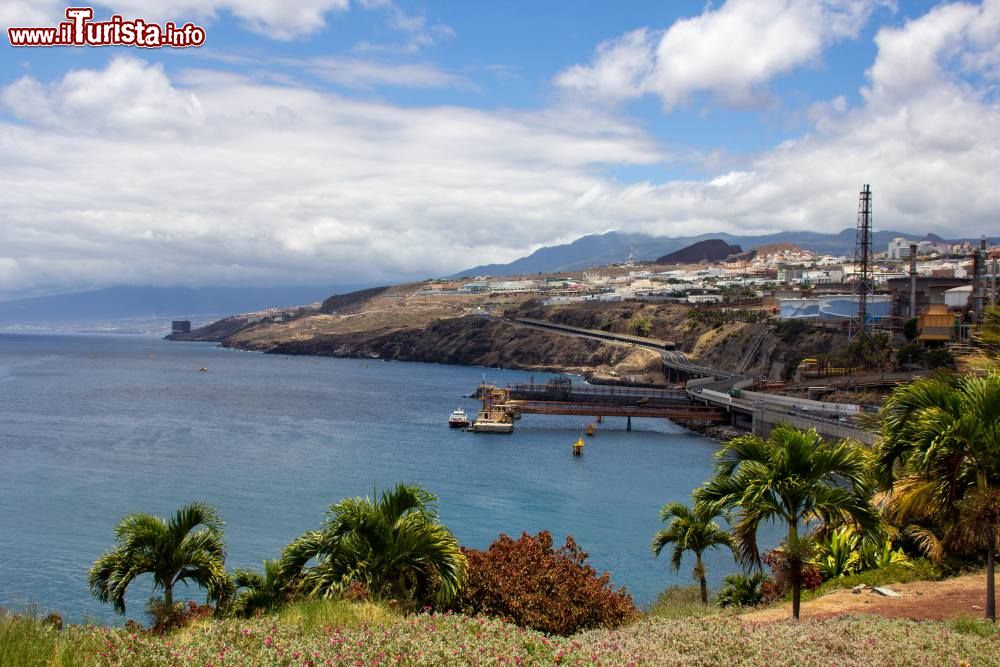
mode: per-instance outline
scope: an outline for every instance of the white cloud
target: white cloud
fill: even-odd
[[[658,95],[667,109],[687,101],[694,93],[707,92],[726,102],[742,105],[753,99],[763,85],[776,76],[816,60],[825,48],[836,41],[856,36],[880,0],[729,0],[718,9],[707,8],[697,17],[679,20],[665,30],[639,29],[599,45],[592,64],[570,67],[556,77],[556,84],[565,89],[579,92],[596,99],[615,102],[648,94]]]
[[[412,53],[433,45],[442,40],[455,37],[455,30],[448,25],[438,22],[429,23],[425,14],[406,14],[394,0],[360,0],[361,7],[368,10],[380,10],[387,13],[389,27],[405,36],[404,43],[388,44],[379,44],[363,41],[354,46],[357,51],[375,51],[405,53]]]
[[[294,85],[264,84],[239,75],[200,69],[173,75],[137,59],[116,60],[102,70],[76,70],[51,83],[25,77],[0,91],[0,103],[20,120],[0,125],[0,290],[133,284],[247,284],[379,280],[404,274],[437,275],[492,261],[509,261],[544,244],[611,229],[677,235],[722,231],[749,233],[805,228],[833,232],[855,225],[858,186],[870,181],[875,194],[876,227],[951,236],[996,235],[1000,194],[1000,107],[990,81],[992,47],[1000,41],[996,0],[981,5],[949,4],[898,28],[883,28],[863,99],[856,107],[839,98],[811,109],[814,129],[808,134],[720,170],[705,162],[706,178],[625,183],[613,177],[615,166],[643,166],[651,173],[675,159],[633,122],[589,107],[569,105],[529,112],[487,111],[454,107],[400,107],[380,101],[363,102]]]
[[[295,62],[314,74],[328,81],[351,88],[368,89],[379,86],[388,86],[410,88],[421,88],[472,87],[472,83],[462,77],[445,71],[433,65],[422,63],[391,63],[365,59],[342,57],[319,57],[312,59]]]
[[[64,6],[59,0],[0,0],[0,28],[27,26],[38,26],[51,25],[64,16],[60,13]]]
[[[184,21],[212,21],[222,12],[232,13],[248,29],[276,40],[288,40],[318,31],[324,27],[326,14],[348,10],[348,0],[297,0],[290,2],[283,0],[96,0],[88,6],[94,6],[99,17],[102,12],[116,12],[128,18],[140,18],[160,22],[167,20]],[[36,26],[54,25],[64,18],[66,3],[59,0],[0,0],[0,26]]]
[[[929,86],[935,85],[946,76],[946,70],[955,70],[962,74],[980,74],[990,77],[996,75],[1000,64],[1000,0],[986,0],[980,6],[958,3],[940,6],[919,19],[909,22],[904,27],[881,29],[876,37],[880,55],[868,73],[871,83],[863,92],[869,101],[876,103],[901,104],[911,97],[923,95]]]
[[[128,58],[114,58],[104,70],[78,70],[70,72],[58,84],[44,85],[26,75],[1,91],[0,100],[16,117],[39,124],[52,126],[75,133],[90,134],[111,131],[119,134],[169,136],[194,132],[203,119],[201,106],[195,94],[176,89],[167,78],[161,65]]]
[[[445,272],[486,256],[512,259],[522,249],[510,239],[534,242],[556,229],[561,235],[586,224],[573,221],[573,200],[601,179],[591,173],[595,165],[613,162],[632,164],[653,163],[663,158],[654,144],[636,128],[587,112],[494,113],[450,107],[405,109],[382,103],[359,102],[302,88],[263,85],[237,76],[194,71],[171,82],[160,68],[134,59],[119,59],[100,71],[74,71],[52,84],[24,78],[2,91],[3,104],[25,122],[0,124],[0,209],[4,210],[2,257],[7,289],[80,284],[192,282],[283,283],[353,277],[354,281],[406,274]],[[165,134],[157,114],[134,112],[152,106],[189,124],[185,131]],[[88,103],[103,92],[106,109]],[[42,113],[32,116],[27,105],[33,105]]]

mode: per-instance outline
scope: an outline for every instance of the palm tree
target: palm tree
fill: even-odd
[[[876,468],[882,488],[888,491],[887,507],[890,518],[906,527],[930,557],[939,561],[946,552],[960,553],[975,550],[986,551],[986,618],[996,620],[994,568],[1000,520],[1000,373],[993,371],[982,377],[935,376],[921,379],[895,389],[881,409],[881,438],[876,450]]]
[[[856,524],[863,540],[869,540],[880,533],[881,525],[879,514],[871,503],[872,485],[866,472],[868,457],[860,444],[850,441],[826,444],[815,430],[803,431],[784,424],[775,427],[766,441],[755,435],[740,436],[729,441],[717,454],[716,476],[695,492],[696,501],[712,513],[731,511],[735,513],[734,535],[737,546],[737,558],[745,568],[761,568],[756,531],[762,523],[778,520],[785,523],[788,531],[784,546],[792,589],[792,616],[799,619],[803,562],[808,558],[808,532],[814,528],[826,528],[847,523]]]
[[[673,545],[671,565],[674,572],[679,571],[684,551],[692,551],[695,556],[695,566],[692,574],[699,582],[702,603],[708,604],[706,572],[702,559],[703,551],[720,547],[734,548],[734,542],[732,536],[721,528],[714,520],[718,514],[707,512],[705,506],[696,506],[694,510],[680,502],[672,502],[663,506],[660,511],[660,520],[668,523],[667,527],[660,530],[653,536],[652,547],[654,555],[658,557],[666,545]]]
[[[284,575],[281,560],[264,560],[262,573],[246,569],[238,569],[233,572],[233,583],[237,593],[232,607],[233,613],[239,616],[249,617],[258,612],[272,612],[285,601],[289,595],[288,582]]]
[[[165,607],[173,609],[173,587],[180,582],[191,582],[207,590],[209,601],[217,600],[226,588],[225,549],[222,537],[222,521],[212,507],[201,503],[192,503],[180,509],[169,520],[143,513],[130,514],[120,521],[115,530],[118,546],[108,551],[96,560],[89,573],[89,586],[93,595],[102,602],[112,602],[117,613],[125,614],[125,597],[128,586],[140,575],[149,573],[153,575],[154,590],[162,588]]]
[[[453,599],[465,581],[466,559],[454,535],[437,520],[436,497],[418,486],[402,484],[383,492],[377,500],[357,497],[344,499],[330,507],[322,530],[305,533],[287,546],[282,559],[284,572],[303,594],[330,597],[340,595],[350,584],[362,584],[372,594],[411,603],[426,603],[432,600],[444,606]]]

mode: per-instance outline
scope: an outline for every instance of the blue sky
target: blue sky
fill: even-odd
[[[282,284],[430,276],[485,262],[508,261],[539,247],[613,229],[677,236],[716,231],[751,233],[793,229],[838,230],[852,225],[858,185],[873,182],[877,227],[948,236],[994,233],[1000,207],[996,185],[1000,160],[1000,0],[960,3],[891,0],[755,0],[647,2],[408,2],[404,0],[101,0],[95,14],[203,24],[208,39],[201,49],[22,48],[0,45],[0,176],[8,185],[0,198],[0,295],[115,284]],[[0,0],[0,23],[6,26],[53,25],[67,6],[55,0]]]

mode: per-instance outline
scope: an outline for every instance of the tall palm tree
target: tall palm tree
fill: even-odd
[[[327,597],[339,595],[349,584],[362,584],[373,594],[411,603],[426,603],[432,600],[444,606],[453,599],[465,581],[466,559],[455,536],[437,520],[436,497],[420,487],[401,483],[394,488],[383,492],[377,500],[357,497],[344,499],[330,506],[323,529],[304,534],[287,546],[282,558],[284,571],[303,594]]]
[[[702,555],[704,551],[721,547],[733,549],[734,543],[732,536],[721,528],[714,520],[719,513],[710,513],[705,506],[697,506],[693,509],[680,502],[672,502],[663,506],[660,511],[660,522],[668,522],[668,526],[655,533],[652,542],[652,550],[655,556],[659,556],[662,550],[669,545],[673,545],[671,565],[674,572],[679,571],[684,552],[691,551],[695,556],[695,566],[692,574],[699,582],[702,603],[708,604],[706,570],[702,561]]]
[[[784,546],[792,589],[792,617],[799,618],[803,562],[808,554],[808,534],[811,529],[852,523],[856,525],[863,540],[870,540],[881,532],[880,516],[870,502],[873,486],[867,474],[867,455],[860,444],[849,441],[826,443],[814,429],[803,431],[784,424],[775,427],[766,441],[754,435],[740,436],[729,441],[717,454],[716,476],[695,492],[695,500],[710,512],[731,511],[735,513],[734,534],[737,545],[737,558],[746,568],[761,567],[756,531],[763,522],[783,521],[788,531]]]
[[[225,551],[222,535],[223,522],[212,507],[198,502],[182,507],[169,520],[143,513],[135,513],[122,518],[115,530],[118,546],[106,552],[95,561],[89,573],[89,586],[93,595],[102,602],[112,602],[117,613],[125,614],[125,597],[128,586],[141,574],[152,574],[155,591],[162,588],[164,604],[169,608],[173,608],[173,592],[175,584],[190,582],[207,590],[209,601],[216,600],[226,588]]]
[[[916,538],[929,556],[939,560],[946,552],[957,553],[979,550],[987,556],[985,617],[996,620],[994,566],[1000,530],[1000,372],[994,370],[984,377],[940,375],[921,379],[895,389],[881,409],[881,438],[876,450],[876,467],[882,488],[889,492],[887,506],[890,518],[902,525],[908,525],[907,532]]]

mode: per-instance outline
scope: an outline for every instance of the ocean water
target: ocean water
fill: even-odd
[[[525,415],[512,435],[477,435],[447,428],[446,419],[457,405],[474,414],[478,402],[465,398],[483,377],[497,383],[528,381],[529,373],[443,365],[267,355],[226,350],[210,344],[169,342],[146,336],[0,335],[0,606],[60,611],[70,620],[117,621],[111,608],[90,598],[86,575],[91,562],[114,543],[113,526],[125,514],[138,511],[164,515],[195,499],[213,504],[225,519],[229,567],[256,567],[304,531],[318,527],[329,504],[345,496],[364,495],[400,481],[418,483],[439,496],[440,517],[465,545],[484,549],[498,535],[551,530],[559,542],[570,533],[590,555],[592,564],[647,605],[667,585],[691,583],[691,563],[686,560],[679,575],[669,572],[668,557],[653,558],[649,541],[659,525],[658,510],[666,501],[683,500],[710,475],[716,442],[664,421],[636,419],[629,433],[622,419],[607,419],[580,457],[571,457],[571,445],[589,419]],[[128,617],[143,618],[142,605],[151,594],[150,581],[140,578],[128,598]],[[711,582],[737,569],[729,553],[707,554]],[[180,589],[177,595],[202,599],[200,591]]]

